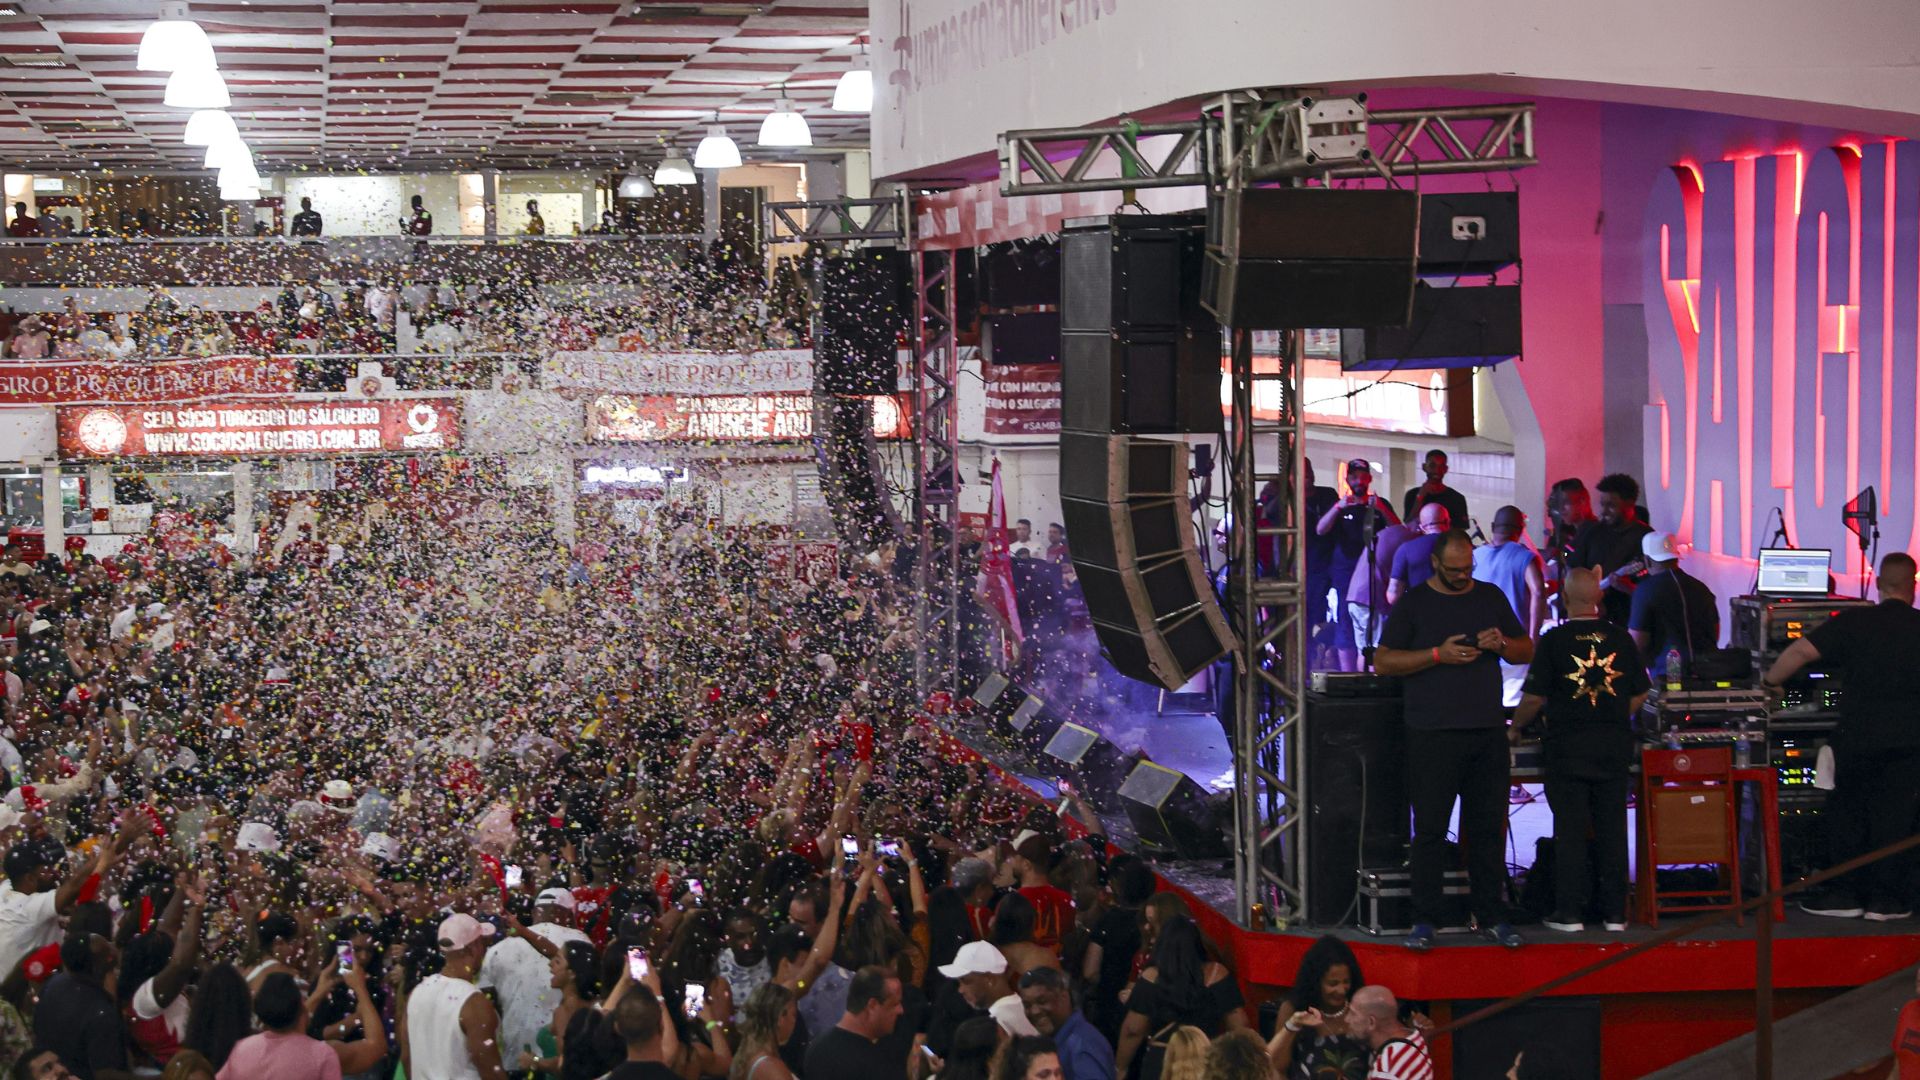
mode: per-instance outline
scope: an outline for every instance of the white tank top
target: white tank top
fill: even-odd
[[[460,1022],[461,1011],[468,998],[481,992],[474,983],[434,974],[421,981],[409,998],[407,1007],[408,1043],[411,1061],[408,1073],[410,1080],[480,1080],[480,1074],[470,1060]]]

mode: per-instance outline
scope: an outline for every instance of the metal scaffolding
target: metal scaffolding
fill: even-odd
[[[839,243],[897,241],[905,239],[905,207],[901,198],[884,197],[856,199],[847,198],[764,203],[766,235],[768,243]],[[857,212],[867,210],[864,221]],[[805,221],[795,216],[805,214]]]
[[[958,394],[959,364],[956,271],[958,251],[915,248],[912,252],[914,312],[909,329],[912,354],[913,431],[915,574],[915,620],[919,641],[915,665],[916,686],[922,701],[936,691],[955,691],[959,661],[960,593],[958,516],[959,462]],[[910,193],[900,194],[900,220],[911,223]]]
[[[1306,668],[1305,581],[1306,536],[1305,421],[1300,392],[1305,336],[1285,331],[1275,356],[1256,358],[1252,331],[1229,327],[1231,560],[1227,602],[1229,620],[1242,648],[1235,656],[1234,714],[1236,903],[1239,920],[1252,926],[1255,905],[1277,916],[1304,919],[1310,864],[1306,824],[1310,804],[1304,769]],[[1000,138],[1001,193],[1008,196],[1204,185],[1218,199],[1259,183],[1509,170],[1533,164],[1533,104],[1369,112],[1363,96],[1329,99],[1288,89],[1221,94],[1191,122],[1012,131]],[[1261,468],[1259,449],[1269,439],[1275,440],[1272,468]],[[1138,139],[1169,136],[1143,148]]]

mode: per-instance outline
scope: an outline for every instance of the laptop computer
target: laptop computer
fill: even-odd
[[[1756,592],[1761,595],[1779,598],[1823,598],[1829,595],[1831,549],[1780,549],[1768,548],[1760,551]]]

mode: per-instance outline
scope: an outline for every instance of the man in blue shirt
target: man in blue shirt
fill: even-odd
[[[1444,535],[1452,528],[1450,513],[1444,505],[1431,502],[1420,508],[1417,526],[1423,535],[1400,545],[1395,551],[1387,576],[1386,600],[1389,610],[1409,591],[1424,583],[1433,572],[1432,557]]]
[[[1020,994],[1027,1017],[1039,1033],[1054,1039],[1065,1080],[1116,1080],[1115,1056],[1111,1044],[1074,1006],[1065,973],[1056,968],[1040,967],[1028,971],[1020,980]]]

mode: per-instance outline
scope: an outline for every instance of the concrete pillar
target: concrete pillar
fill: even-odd
[[[246,555],[253,553],[256,547],[256,527],[254,515],[255,477],[251,462],[242,461],[232,464],[231,475],[233,484],[234,512],[231,521],[230,530],[234,538],[234,549],[237,554]]]
[[[499,227],[498,205],[499,183],[499,171],[494,169],[482,170],[482,193],[484,224],[484,234],[490,238],[498,235]]]
[[[41,465],[43,526],[46,551],[60,556],[63,552],[65,536],[64,515],[61,497],[59,466],[56,462]]]
[[[719,237],[721,220],[721,192],[720,169],[703,169],[698,171],[701,181],[703,201],[703,240],[709,244]]]
[[[90,464],[87,469],[88,505],[91,509],[111,508],[114,504],[111,466],[104,464]]]

